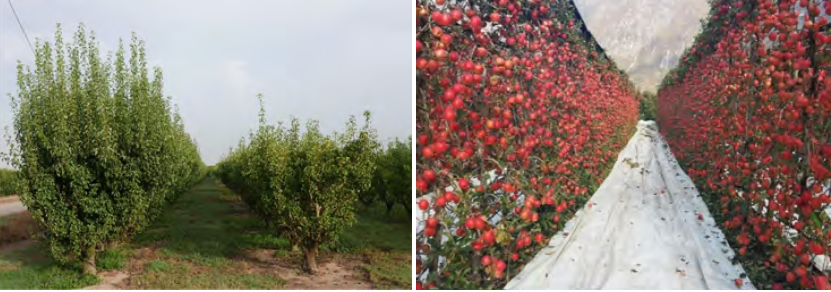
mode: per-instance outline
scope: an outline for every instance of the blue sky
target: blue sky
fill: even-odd
[[[362,1],[114,1],[92,0],[38,1],[11,0],[33,45],[36,38],[52,41],[57,23],[61,23],[66,41],[82,21],[88,30],[93,30],[104,51],[114,51],[120,38],[128,42],[132,31],[145,41],[150,65],[159,65],[164,71],[165,91],[179,107],[187,130],[198,142],[203,160],[209,164],[215,163],[257,124],[258,103],[255,94],[263,92],[269,121],[288,120],[290,116],[319,120],[324,132],[340,131],[350,115],[359,116],[365,109],[373,112],[375,126],[382,140],[408,137],[412,128],[412,71],[411,2],[382,0]],[[33,56],[7,2],[0,0],[0,127],[11,127],[12,116],[7,93],[16,94],[16,61],[32,64]],[[8,149],[5,139],[0,139],[0,152]]]

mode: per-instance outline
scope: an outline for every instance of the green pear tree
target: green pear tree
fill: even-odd
[[[336,241],[340,233],[355,222],[354,206],[360,193],[367,191],[370,187],[375,167],[374,156],[378,146],[375,131],[371,128],[369,111],[364,113],[366,123],[359,129],[354,117],[348,121],[345,132],[328,135],[321,133],[318,122],[309,120],[302,130],[299,120],[293,118],[287,128],[280,122],[277,126],[267,125],[261,97],[260,123],[256,133],[250,134],[247,145],[243,140],[218,166],[218,173],[224,184],[238,193],[254,212],[304,253],[306,270],[313,274],[318,273],[317,256],[322,244]]]
[[[151,77],[148,71],[143,41],[133,35],[128,54],[121,43],[116,53],[103,61],[93,32],[87,34],[81,24],[71,43],[64,43],[59,24],[54,43],[37,42],[34,69],[19,62],[17,68],[18,93],[11,100],[14,117],[14,134],[8,137],[10,148],[8,160],[19,170],[18,192],[33,218],[42,225],[53,256],[61,262],[82,260],[84,273],[96,274],[95,257],[98,252],[146,228],[168,202],[201,178],[203,165],[194,141],[187,134],[178,113],[173,110],[170,99],[163,96],[163,77],[161,69],[155,68]]]

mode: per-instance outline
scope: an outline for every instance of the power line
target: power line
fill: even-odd
[[[33,55],[37,55],[36,54],[30,42],[27,34],[24,29],[16,12],[11,2],[11,0],[8,0],[8,2],[17,21],[22,32],[23,32],[24,36],[26,39],[31,51],[32,51]]]

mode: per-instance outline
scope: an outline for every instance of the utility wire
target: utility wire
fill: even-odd
[[[33,55],[37,55],[36,54],[30,42],[27,34],[24,29],[16,12],[11,2],[11,0],[8,0],[8,3],[11,8],[14,15],[18,23],[20,28],[24,35],[24,36],[26,39],[31,51],[32,51]]]

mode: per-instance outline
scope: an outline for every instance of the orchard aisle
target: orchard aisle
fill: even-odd
[[[734,253],[728,245],[690,179],[678,165],[653,122],[640,121],[637,131],[620,154],[613,170],[584,208],[558,233],[549,242],[523,270],[507,284],[506,289],[737,289],[754,289],[748,278],[739,278],[744,272],[741,266],[733,265],[730,260]]]
[[[22,203],[20,200],[15,197],[15,199],[4,202],[0,201],[0,217],[11,215],[26,211],[26,207]]]

